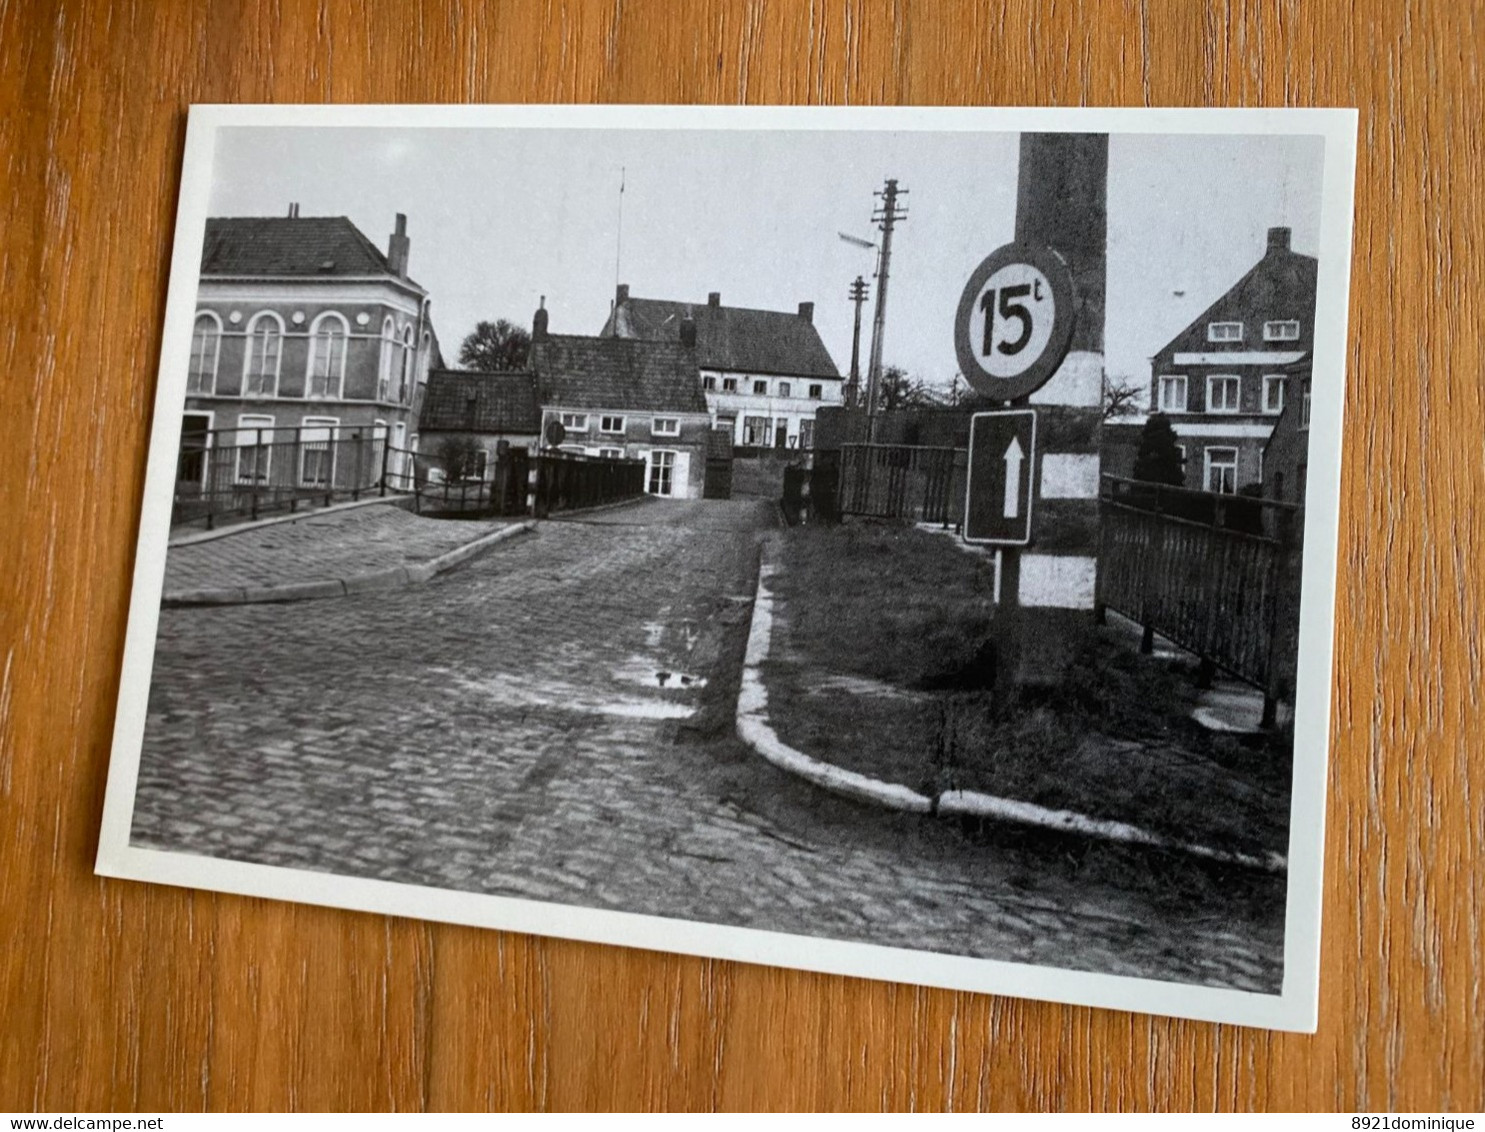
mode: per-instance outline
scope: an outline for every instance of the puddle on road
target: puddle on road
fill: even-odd
[[[526,708],[554,708],[562,711],[629,719],[655,720],[688,719],[694,714],[694,707],[674,702],[597,694],[591,689],[559,682],[538,681],[511,675],[497,675],[478,679],[455,675],[453,679],[461,688],[488,696],[503,706]]]
[[[706,678],[672,669],[654,659],[636,655],[629,658],[626,663],[613,671],[613,678],[620,682],[645,687],[672,690],[699,690],[707,684]]]

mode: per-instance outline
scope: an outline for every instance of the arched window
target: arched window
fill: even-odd
[[[341,398],[344,377],[348,326],[341,316],[332,311],[320,316],[312,326],[308,367],[307,396],[313,398]]]
[[[248,326],[247,347],[244,362],[243,396],[276,397],[282,352],[283,326],[277,315],[269,311],[255,316]]]
[[[411,327],[406,327],[403,333],[401,352],[402,352],[398,396],[398,402],[406,403],[411,402],[412,377],[415,354],[413,347],[413,332]]]
[[[393,375],[396,371],[394,355],[397,347],[393,322],[390,316],[384,320],[381,336],[381,350],[379,362],[377,393],[376,399],[380,401],[390,401]]]
[[[188,375],[188,393],[214,394],[220,348],[221,324],[216,315],[210,312],[200,312],[196,318]]]

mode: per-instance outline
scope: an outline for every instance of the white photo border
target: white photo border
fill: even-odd
[[[1203,109],[577,106],[197,105],[189,113],[157,389],[114,735],[95,871],[99,875],[400,916],[897,982],[1283,1030],[1314,1032],[1318,1023],[1320,936],[1347,335],[1358,112],[1353,109]],[[129,843],[162,593],[189,349],[219,127],[302,127],[787,130],[1311,135],[1324,138],[1308,479],[1295,718],[1282,991],[1265,994],[953,955],[382,881],[133,847]]]

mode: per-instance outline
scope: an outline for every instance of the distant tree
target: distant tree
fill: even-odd
[[[505,371],[521,369],[526,363],[531,343],[530,334],[526,329],[505,319],[493,321],[480,321],[473,332],[466,336],[460,347],[459,362],[464,369],[488,371]]]
[[[1156,412],[1150,416],[1142,430],[1136,454],[1132,476],[1135,480],[1183,487],[1185,480],[1184,463],[1170,419],[1164,414]]]
[[[1105,419],[1133,415],[1140,410],[1140,401],[1144,391],[1142,386],[1126,378],[1106,378],[1104,385],[1103,414]]]
[[[914,379],[900,366],[888,366],[883,369],[879,380],[878,403],[883,411],[935,407],[943,403],[939,394],[920,379]]]
[[[480,449],[470,437],[455,435],[443,439],[437,449],[438,458],[443,468],[446,478],[449,482],[472,478],[477,474]]]

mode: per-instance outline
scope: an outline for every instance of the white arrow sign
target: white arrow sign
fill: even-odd
[[[1020,491],[1019,484],[1020,470],[1024,457],[1024,452],[1017,437],[1013,435],[1011,441],[1004,454],[1005,472],[1004,502],[1003,513],[1005,518],[1017,518],[1019,514]]]

